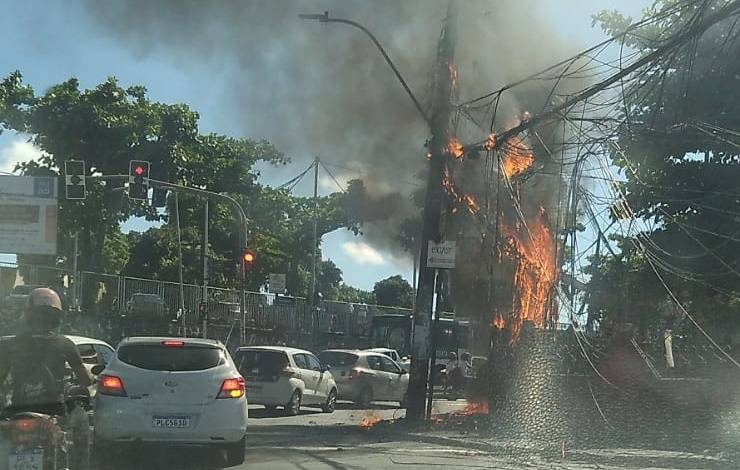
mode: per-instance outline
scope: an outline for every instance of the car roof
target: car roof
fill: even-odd
[[[223,347],[223,345],[220,341],[209,339],[186,337],[157,337],[152,336],[148,337],[128,337],[122,340],[119,345],[128,345],[133,344],[150,345],[161,344],[162,341],[182,341],[188,344],[194,345]]]
[[[332,352],[349,353],[356,354],[361,352],[363,352],[357,349],[325,349],[327,350],[322,350],[321,353],[328,352]]]
[[[104,345],[112,348],[112,346],[106,342],[98,339],[87,337],[72,335],[65,335],[65,337],[71,340],[75,345],[86,344],[95,344]]]
[[[240,348],[236,351],[253,350],[264,350],[279,351],[291,354],[302,353],[313,354],[312,352],[305,350],[290,347],[276,346],[245,346]]]
[[[388,348],[370,348],[365,350],[365,351],[372,352],[384,353],[389,352],[398,352],[394,349]]]

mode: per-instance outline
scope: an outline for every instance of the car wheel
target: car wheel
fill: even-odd
[[[368,386],[361,391],[360,396],[357,402],[361,407],[366,408],[370,407],[373,397],[372,389]]]
[[[285,411],[287,415],[294,416],[298,415],[300,411],[302,396],[300,390],[295,390],[291,397],[290,401],[285,405]]]
[[[322,411],[325,413],[332,413],[335,411],[336,407],[337,393],[336,389],[332,389],[329,394],[326,402],[322,407]]]
[[[245,460],[245,453],[246,437],[243,437],[241,440],[235,443],[227,444],[224,448],[226,455],[226,462],[227,466],[231,467],[241,465]]]

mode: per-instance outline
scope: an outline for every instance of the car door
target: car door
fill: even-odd
[[[293,359],[298,369],[300,369],[302,379],[305,385],[305,388],[303,393],[302,402],[306,404],[314,404],[317,402],[316,393],[316,388],[318,381],[318,374],[310,369],[307,354],[303,353],[298,353],[293,355]]]
[[[384,356],[381,360],[381,364],[384,372],[387,376],[388,384],[388,392],[387,399],[394,401],[401,401],[406,390],[403,384],[403,378],[402,369],[391,359]]]
[[[390,378],[390,374],[384,371],[383,366],[383,359],[389,359],[385,356],[380,354],[375,355],[368,355],[366,358],[368,364],[375,374],[370,378],[373,391],[373,396],[375,400],[387,400],[389,395]]]
[[[331,375],[328,371],[324,372],[320,361],[312,354],[306,354],[308,365],[311,372],[318,374],[315,390],[315,397],[318,402],[324,404],[327,398],[330,388],[330,381]]]

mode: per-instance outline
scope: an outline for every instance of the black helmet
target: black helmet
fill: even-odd
[[[61,323],[62,308],[61,301],[57,293],[53,290],[49,288],[36,288],[30,294],[27,303],[24,317],[25,325],[28,329],[34,332],[47,332],[57,329]]]
[[[451,361],[456,361],[457,359],[457,353],[453,351],[450,351],[448,355],[448,359]]]

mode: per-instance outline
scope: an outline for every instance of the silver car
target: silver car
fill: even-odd
[[[352,401],[364,407],[368,406],[374,401],[398,401],[403,409],[406,405],[409,377],[407,371],[386,355],[371,351],[333,349],[323,351],[319,355],[322,364],[330,366],[338,389],[338,398]]]

